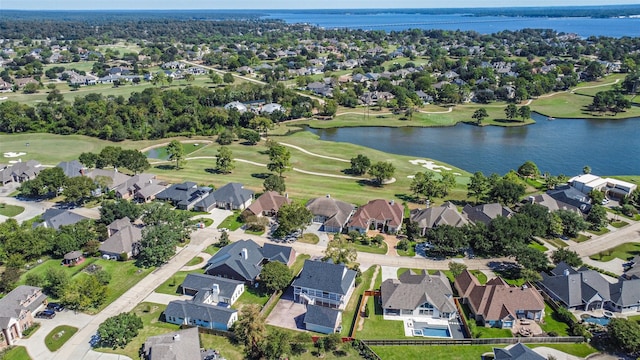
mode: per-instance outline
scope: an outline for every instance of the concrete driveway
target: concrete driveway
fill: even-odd
[[[329,234],[323,231],[319,231],[323,224],[316,223],[312,223],[312,224],[306,227],[304,231],[305,233],[309,233],[314,234],[319,237],[319,241],[317,245],[323,247],[324,249],[328,245],[329,239]]]
[[[266,320],[267,324],[294,330],[305,331],[304,318],[306,311],[306,307],[304,304],[293,302],[293,288],[289,287],[285,293],[282,296]]]
[[[10,197],[0,197],[0,203],[24,207],[24,211],[13,218],[17,220],[19,224],[27,220],[31,219],[44,213],[46,209],[53,207],[55,204],[50,202],[44,201],[24,200],[20,200],[16,198]],[[0,215],[0,222],[5,222],[8,218],[4,216]]]
[[[398,272],[399,267],[387,266],[381,266],[381,272],[382,280],[383,282],[388,279],[392,279],[393,280],[398,278],[397,274]]]
[[[213,224],[209,227],[216,228],[222,223],[222,221],[225,219],[229,216],[233,214],[233,212],[229,210],[218,209],[214,209],[208,214],[198,215],[193,217],[194,220],[207,218],[213,220]]]

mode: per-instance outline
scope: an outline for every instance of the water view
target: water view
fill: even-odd
[[[620,120],[602,120],[556,119],[552,121],[541,115],[532,114],[536,124],[527,126],[506,128],[492,126],[480,127],[464,124],[451,127],[433,128],[382,128],[378,127],[321,129],[308,129],[324,140],[353,143],[387,152],[439,160],[472,172],[480,170],[486,174],[495,173],[503,174],[517,167],[527,160],[532,160],[538,165],[541,171],[556,174],[574,175],[581,172],[585,165],[589,165],[594,173],[604,175],[621,175],[636,174],[640,172],[640,141],[639,118]]]

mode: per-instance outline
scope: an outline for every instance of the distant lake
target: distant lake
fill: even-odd
[[[428,128],[407,127],[401,128],[367,127],[324,129],[308,129],[324,140],[357,144],[386,152],[437,160],[445,162],[470,172],[481,171],[487,175],[494,172],[503,174],[529,160],[533,160],[544,173],[572,175],[580,173],[585,165],[590,166],[594,174],[609,175],[629,175],[640,174],[640,118],[617,120],[556,119],[552,121],[541,115],[532,114],[536,124],[519,127],[474,126],[462,123],[452,127]]]
[[[640,36],[640,18],[607,18],[561,17],[550,18],[540,17],[479,16],[469,16],[463,13],[457,14],[429,14],[416,11],[412,13],[395,10],[368,10],[364,11],[332,10],[328,11],[312,10],[262,10],[268,14],[261,17],[263,19],[279,19],[289,23],[306,23],[329,29],[338,28],[395,31],[399,31],[411,28],[474,31],[484,34],[493,33],[505,30],[518,30],[526,28],[551,29],[561,32],[578,34],[582,37],[597,36],[620,37],[626,36],[635,37]]]

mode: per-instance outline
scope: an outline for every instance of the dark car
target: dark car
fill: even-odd
[[[48,310],[52,310],[56,312],[60,312],[64,310],[65,309],[63,305],[58,303],[50,303],[46,306]]]
[[[56,314],[55,311],[51,310],[45,310],[41,311],[36,314],[36,318],[39,318],[50,319],[54,318]]]

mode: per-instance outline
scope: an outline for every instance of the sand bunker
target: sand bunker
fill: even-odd
[[[435,172],[441,172],[441,168],[442,169],[449,171],[453,169],[450,168],[445,166],[437,165],[436,166],[435,162],[421,159],[416,159],[414,160],[410,160],[409,162],[414,165],[419,165]]]
[[[3,154],[5,158],[12,158],[22,156],[27,154],[24,152],[17,152],[19,153],[13,152],[6,152]]]

